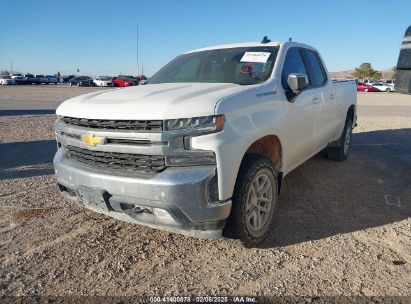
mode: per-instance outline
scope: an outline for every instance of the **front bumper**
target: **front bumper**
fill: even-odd
[[[216,175],[216,165],[178,168],[168,168],[162,172],[150,175],[140,175],[132,173],[125,174],[103,169],[97,169],[65,157],[64,149],[58,149],[53,161],[60,189],[64,197],[80,202],[84,202],[78,190],[84,187],[88,189],[97,189],[104,193],[105,207],[101,208],[86,203],[85,207],[121,220],[145,225],[151,227],[190,235],[202,238],[217,238],[221,236],[221,232],[231,209],[231,201],[212,201],[211,191],[215,191]]]

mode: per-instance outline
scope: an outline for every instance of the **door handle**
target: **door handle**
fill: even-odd
[[[315,97],[312,99],[312,103],[315,104],[319,103],[320,101],[321,100],[317,97]]]

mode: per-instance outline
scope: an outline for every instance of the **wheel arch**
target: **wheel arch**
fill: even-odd
[[[278,192],[280,192],[282,181],[283,174],[282,173],[283,149],[282,144],[280,138],[276,135],[270,134],[262,137],[256,140],[248,146],[243,155],[240,166],[241,167],[246,156],[251,154],[258,155],[268,158],[272,162],[274,170],[277,175],[278,188]],[[238,179],[238,174],[240,174],[240,170],[238,170],[236,180]]]
[[[246,154],[255,154],[263,156],[268,158],[272,161],[275,172],[277,173],[281,171],[282,163],[282,149],[281,142],[278,136],[274,135],[267,135],[260,138],[249,145],[243,156],[243,160]]]

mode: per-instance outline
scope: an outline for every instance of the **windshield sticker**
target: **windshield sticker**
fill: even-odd
[[[240,71],[241,74],[252,74],[255,69],[255,65],[251,63],[246,63],[242,65]]]
[[[265,69],[266,64],[260,63],[243,63],[240,69],[240,73],[244,75],[248,75],[253,78],[259,78],[264,77],[264,76],[266,72],[266,67]]]
[[[271,54],[271,52],[245,52],[241,60],[241,62],[249,62],[266,63],[268,59]]]

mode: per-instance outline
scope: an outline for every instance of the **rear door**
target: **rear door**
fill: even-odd
[[[308,71],[310,80],[310,89],[314,94],[317,99],[316,101],[318,106],[314,115],[314,130],[313,137],[315,150],[319,150],[329,143],[331,139],[334,139],[341,125],[336,97],[336,91],[331,79],[328,78],[326,71],[320,57],[316,51],[308,49],[303,50],[305,60],[308,67]]]

